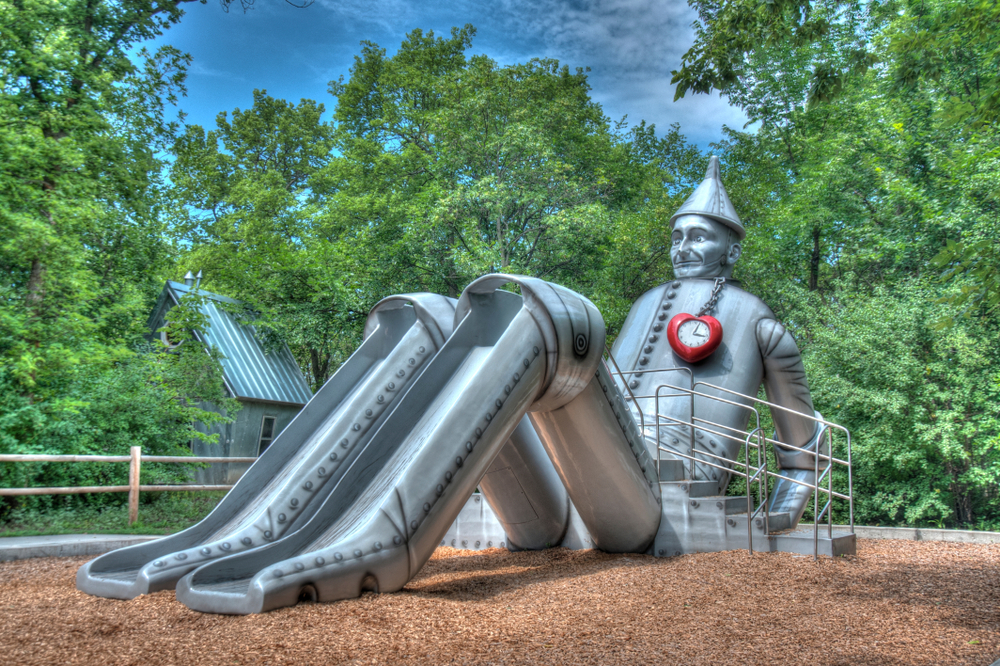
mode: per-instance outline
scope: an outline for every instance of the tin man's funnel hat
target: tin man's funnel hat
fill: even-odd
[[[688,198],[676,213],[670,218],[669,225],[672,229],[675,220],[682,215],[695,214],[704,216],[722,223],[735,232],[741,241],[746,237],[746,231],[727,194],[720,177],[719,168],[719,157],[712,155],[710,159],[704,180]]]

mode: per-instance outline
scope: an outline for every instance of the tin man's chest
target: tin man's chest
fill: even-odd
[[[613,353],[622,371],[634,371],[629,380],[629,386],[637,396],[654,394],[658,386],[669,385],[690,388],[694,382],[704,382],[749,395],[755,395],[763,376],[763,365],[756,337],[756,327],[761,318],[774,316],[761,300],[729,282],[722,290],[712,314],[722,325],[722,340],[718,347],[707,359],[694,363],[687,363],[671,349],[666,333],[670,320],[679,313],[697,315],[712,297],[714,280],[688,278],[665,283],[646,292],[633,306],[614,345]]]

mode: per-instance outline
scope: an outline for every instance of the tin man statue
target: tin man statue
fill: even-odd
[[[747,233],[720,179],[718,157],[712,156],[704,180],[671,218],[671,256],[675,280],[649,290],[635,302],[614,345],[614,353],[621,367],[636,371],[628,385],[637,396],[652,394],[659,385],[677,385],[690,388],[689,382],[704,382],[747,396],[755,396],[762,383],[769,401],[789,410],[773,409],[772,416],[778,441],[815,451],[820,424],[797,414],[815,415],[800,354],[794,339],[763,301],[741,288],[740,282],[731,278]],[[661,425],[660,446],[690,456],[695,449],[703,452],[701,459],[711,460],[713,455],[736,459],[752,411],[746,408],[703,397],[694,397],[694,418],[712,421],[737,436],[732,439],[710,435],[696,428],[692,438],[688,423],[692,423],[689,399],[660,397],[659,413],[667,417],[668,425]],[[781,480],[773,495],[772,512],[792,511],[791,524],[798,523],[810,493],[807,487]],[[815,456],[779,447],[774,450],[783,475],[812,484]],[[719,493],[724,493],[730,476],[714,467],[696,464],[695,479],[718,481]],[[747,401],[713,388],[702,388],[698,391],[749,406]],[[639,398],[643,414],[656,414],[656,397]],[[710,323],[717,322],[721,332],[692,318],[682,322],[686,315],[706,315]],[[696,359],[699,348],[716,347],[704,359]],[[672,393],[661,389],[660,396]]]
[[[670,543],[662,554],[679,552],[674,544],[684,542],[696,550],[715,549],[726,540],[700,530],[691,533],[691,515],[670,515],[671,506],[689,506],[688,497],[666,497],[672,486],[658,481],[714,482],[710,496],[724,496],[729,480],[729,464],[719,458],[735,460],[745,439],[754,399],[763,383],[769,401],[779,406],[771,410],[777,441],[802,449],[774,448],[782,476],[771,495],[770,513],[787,515],[786,527],[796,526],[806,508],[815,476],[815,452],[822,429],[811,400],[800,353],[793,338],[766,304],[731,278],[746,232],[720,180],[718,157],[712,156],[704,180],[671,219],[671,257],[676,279],[649,290],[635,302],[611,350],[631,392],[610,377],[606,367],[598,367],[597,379],[569,403],[550,411],[532,411],[528,416],[596,547],[613,552],[640,552],[652,546],[651,533]],[[493,487],[488,473],[482,490],[498,514],[513,544],[539,542],[525,534],[535,523],[506,520],[508,506],[518,506],[518,498]],[[508,456],[534,447],[513,436],[491,469],[509,466]],[[654,489],[659,507],[652,508],[647,487],[656,456],[662,469]],[[625,461],[631,449],[645,478]],[[506,488],[540,488],[540,482],[508,484]],[[663,470],[683,466],[683,471],[667,478]],[[605,406],[597,396],[603,392],[609,401]]]

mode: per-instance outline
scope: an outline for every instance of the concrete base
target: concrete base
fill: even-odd
[[[160,538],[156,536],[126,535],[53,535],[49,536],[0,538],[0,562],[39,557],[93,556],[123,547]],[[856,526],[853,538],[846,525],[834,525],[834,540],[820,539],[819,553],[828,556],[855,553],[855,538],[918,540],[981,544],[1000,543],[1000,532],[935,529]],[[492,509],[481,495],[475,494],[468,502],[440,545],[476,550],[494,547],[507,547],[505,532]],[[754,534],[754,550],[812,554],[812,528],[804,525],[793,531],[777,534]],[[560,546],[576,550],[593,548],[593,543],[577,512],[571,507],[570,525]],[[729,549],[745,549],[747,545],[745,513],[726,544]],[[821,525],[820,536],[825,538],[826,528]],[[727,498],[726,509],[734,498]]]
[[[901,527],[855,526],[855,532],[859,538],[870,539],[895,539],[921,541],[935,541],[977,544],[987,544],[1000,543],[1000,532]],[[848,526],[840,525],[834,525],[835,530],[847,530]]]
[[[0,561],[9,561],[39,557],[71,557],[99,555],[119,548],[160,538],[156,536],[130,535],[53,535],[49,536],[17,537],[0,538]]]
[[[746,549],[748,536],[745,512],[741,515],[736,512],[747,505],[738,498],[701,496],[692,504],[690,494],[701,486],[674,482],[662,484],[664,495],[664,516],[656,542],[649,554],[666,557],[690,553]],[[469,500],[440,544],[470,551],[495,547],[510,548],[502,525],[485,499],[477,493]],[[813,554],[814,538],[812,527],[803,525],[794,530],[787,530],[787,513],[771,516],[771,534],[765,534],[761,526],[755,525],[753,531],[753,549],[764,552],[787,552],[806,555]],[[856,553],[856,536],[844,528],[835,528],[832,540],[828,537],[826,526],[821,526],[816,543],[818,554],[829,556],[852,555]],[[593,548],[593,542],[575,509],[571,507],[570,525],[562,542],[556,545],[576,550]],[[674,498],[671,493],[685,496]]]

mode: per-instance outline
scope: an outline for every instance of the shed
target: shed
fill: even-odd
[[[167,312],[186,295],[196,290],[205,299],[200,310],[209,323],[204,335],[195,335],[202,343],[217,346],[225,357],[222,361],[225,388],[227,395],[239,401],[242,406],[233,423],[207,428],[199,423],[195,425],[200,431],[219,434],[218,444],[207,444],[198,440],[191,441],[192,452],[197,456],[258,457],[311,398],[312,392],[287,346],[283,343],[276,349],[266,351],[253,326],[243,323],[222,306],[226,304],[238,306],[239,301],[199,289],[189,272],[184,284],[172,281],[167,281],[148,320],[150,338],[164,336],[156,331],[165,325]],[[195,476],[199,484],[218,485],[235,483],[248,467],[249,463],[218,463],[196,471]],[[223,409],[209,403],[201,403],[201,408],[223,414]]]

